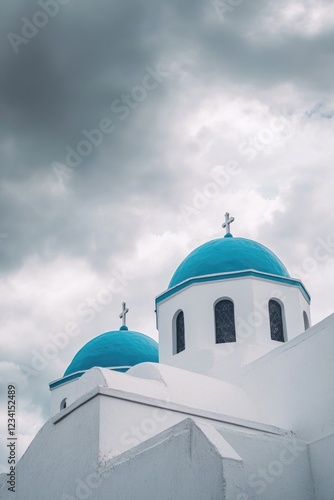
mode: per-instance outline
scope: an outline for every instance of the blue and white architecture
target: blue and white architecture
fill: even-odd
[[[76,380],[89,370],[95,367],[106,368],[113,371],[122,372],[127,372],[131,367],[141,363],[148,362],[158,363],[159,359],[158,345],[151,337],[135,331],[129,330],[125,323],[125,318],[119,330],[107,332],[93,339],[83,346],[74,357],[61,379],[54,381],[49,385],[52,392],[51,409],[51,414],[56,414],[60,408],[63,409],[74,401],[76,394],[74,390],[76,385],[70,383]],[[123,302],[123,311],[125,306]]]
[[[219,378],[233,377],[236,369],[240,369],[241,365],[250,362],[305,331],[310,326],[310,296],[301,281],[291,278],[286,268],[274,253],[259,243],[227,233],[225,237],[207,242],[189,254],[176,270],[172,277],[167,290],[156,298],[158,328],[160,335],[160,361],[166,364],[183,367]],[[228,341],[223,337],[219,339],[216,324],[220,310],[223,315],[230,311],[234,324],[222,325],[226,335],[230,335]],[[270,330],[270,312],[275,310],[280,317],[280,330],[275,333]],[[177,357],[178,350],[177,341],[181,315],[184,326],[184,346]]]
[[[0,498],[6,500],[88,499],[97,500],[224,500],[293,500],[334,500],[334,396],[333,389],[334,315],[311,327],[310,295],[301,281],[292,277],[284,265],[272,251],[255,241],[232,236],[229,228],[234,219],[225,214],[226,236],[205,243],[189,254],[171,276],[169,286],[156,297],[156,317],[159,334],[159,346],[146,335],[128,329],[126,324],[127,306],[123,303],[120,329],[105,333],[93,339],[79,350],[62,377],[50,383],[51,397],[51,415],[17,465],[17,494],[8,492],[5,475],[0,476]]]

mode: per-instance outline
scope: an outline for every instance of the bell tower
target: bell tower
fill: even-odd
[[[190,253],[176,270],[166,290],[156,298],[157,322],[159,333],[159,358],[161,363],[168,364],[219,378],[231,376],[243,366],[297,336],[310,326],[310,296],[301,281],[290,276],[285,266],[273,252],[258,242],[240,237],[233,237],[230,231],[230,226],[234,219],[226,212],[223,226],[226,230],[224,237],[207,242]]]

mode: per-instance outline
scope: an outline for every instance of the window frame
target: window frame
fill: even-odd
[[[214,316],[215,339],[215,343],[216,345],[225,344],[229,344],[234,343],[237,341],[236,332],[235,311],[235,305],[233,300],[229,297],[221,297],[215,301],[213,306]],[[234,340],[225,341],[221,342],[218,341],[217,330],[217,326],[216,309],[217,305],[222,302],[228,302],[233,305],[232,306],[233,318],[234,336]]]
[[[271,297],[268,302],[268,311],[269,325],[270,337],[272,341],[276,342],[285,343],[287,340],[286,324],[285,315],[285,310],[284,305],[281,300],[275,297]],[[270,309],[270,302],[273,302],[279,305],[281,314],[282,330],[282,335],[283,339],[282,340],[278,340],[274,338],[272,338],[272,323]]]
[[[65,398],[67,397],[63,398],[60,404],[60,411],[61,411],[67,408],[67,398]]]
[[[309,317],[306,311],[304,309],[303,313],[304,329],[304,331],[308,330],[310,327],[310,322]]]
[[[175,313],[173,317],[173,355],[175,355],[185,351],[186,347],[185,322],[185,317],[184,312],[182,309],[178,309]],[[178,319],[180,315],[181,313],[183,316],[183,342],[184,348],[180,350],[178,350]]]

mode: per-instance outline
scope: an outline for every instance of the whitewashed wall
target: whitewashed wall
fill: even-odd
[[[232,371],[281,345],[281,343],[271,340],[270,333],[268,303],[271,298],[278,299],[283,305],[286,328],[286,338],[290,340],[304,331],[303,310],[310,317],[310,309],[309,305],[299,288],[262,279],[252,278],[235,279],[191,285],[158,304],[157,311],[159,334],[159,350],[160,362],[224,378],[226,374],[225,363],[221,361],[224,353],[228,355],[227,364]],[[236,331],[236,343],[216,345],[215,340],[215,330],[214,305],[217,299],[229,298],[234,302]],[[186,350],[177,354],[173,354],[173,319],[177,310],[184,310]],[[243,348],[242,356],[238,355],[239,346]],[[223,367],[220,374],[218,366]],[[201,360],[201,350],[203,354]]]

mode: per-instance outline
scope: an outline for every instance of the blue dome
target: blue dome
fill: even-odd
[[[273,252],[259,243],[245,238],[233,237],[228,233],[225,237],[207,242],[190,253],[180,265],[175,272],[169,284],[168,288],[173,287],[190,278],[223,273],[251,270],[267,273],[284,277],[289,277],[289,273],[283,264]]]
[[[141,333],[128,330],[127,326],[123,326],[117,331],[113,331],[102,334],[90,341],[82,347],[74,357],[64,374],[64,377],[79,371],[84,371],[94,367],[99,367],[112,368],[118,371],[125,372],[130,367],[143,362],[158,362],[158,344],[151,338]]]

